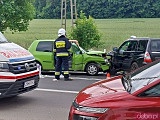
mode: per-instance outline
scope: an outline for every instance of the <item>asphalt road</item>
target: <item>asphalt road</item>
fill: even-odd
[[[70,107],[74,98],[79,91],[83,88],[92,83],[98,81],[102,79],[105,79],[106,76],[103,74],[101,74],[97,76],[88,76],[85,74],[73,74],[71,75],[74,80],[72,81],[63,81],[63,79],[58,81],[52,81],[53,77],[54,77],[51,72],[49,75],[44,74],[42,79],[41,77],[39,84],[39,87],[33,91],[11,98],[0,99],[0,120],[67,120]]]

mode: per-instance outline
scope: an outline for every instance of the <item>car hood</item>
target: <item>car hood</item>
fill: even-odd
[[[102,51],[97,51],[92,50],[85,52],[88,54],[92,54],[90,55],[95,54],[106,54],[106,53]]]
[[[1,61],[17,62],[24,60],[25,62],[25,60],[29,60],[34,59],[33,55],[28,51],[20,46],[14,43],[1,43],[0,46],[0,55]]]
[[[106,57],[107,53],[102,51],[96,51],[90,50],[92,51],[87,51],[86,54],[91,55],[97,56]]]
[[[129,95],[131,95],[127,92],[126,92],[121,81],[121,76],[117,76],[112,78],[111,78],[107,80],[103,80],[93,84],[85,88],[81,91],[80,91],[75,100],[75,102],[79,104],[80,105],[84,106],[88,106],[97,107],[97,105],[99,105],[98,107],[104,107],[104,104],[102,103],[110,102],[120,101]]]

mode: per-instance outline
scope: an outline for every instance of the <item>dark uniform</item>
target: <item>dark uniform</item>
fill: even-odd
[[[69,59],[68,61],[69,57],[68,59],[70,49],[71,47],[71,43],[70,43],[68,38],[67,38],[63,35],[61,36],[55,40],[54,45],[54,50],[56,58],[56,64],[55,73],[55,77],[58,81],[60,78],[60,73],[63,66],[63,70],[64,80],[71,80],[69,77],[69,62],[68,64]]]

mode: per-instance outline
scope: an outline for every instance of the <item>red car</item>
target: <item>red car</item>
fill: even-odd
[[[91,85],[87,87],[80,91],[73,102],[72,106],[71,106],[69,115],[68,119],[71,120],[160,120],[160,61],[156,61],[142,67],[131,73],[110,78],[111,79],[102,80]]]

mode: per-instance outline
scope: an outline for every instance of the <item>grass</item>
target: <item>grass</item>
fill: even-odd
[[[125,40],[129,38],[132,34],[133,35],[140,37],[151,37],[160,38],[160,32],[159,28],[160,24],[160,18],[137,18],[133,19],[95,19],[95,23],[97,27],[97,28],[102,35],[102,37],[101,41],[105,43],[99,49],[101,50],[105,49],[108,51],[112,50],[113,47],[118,46]],[[28,31],[24,32],[18,32],[13,34],[9,31],[7,31],[4,33],[6,37],[9,41],[14,42],[18,44],[27,49],[32,42],[37,39],[56,39],[57,37],[57,32],[58,30],[61,26],[61,20],[59,19],[35,19],[31,21],[29,26]],[[71,20],[67,20],[67,32],[69,32],[71,27]]]

